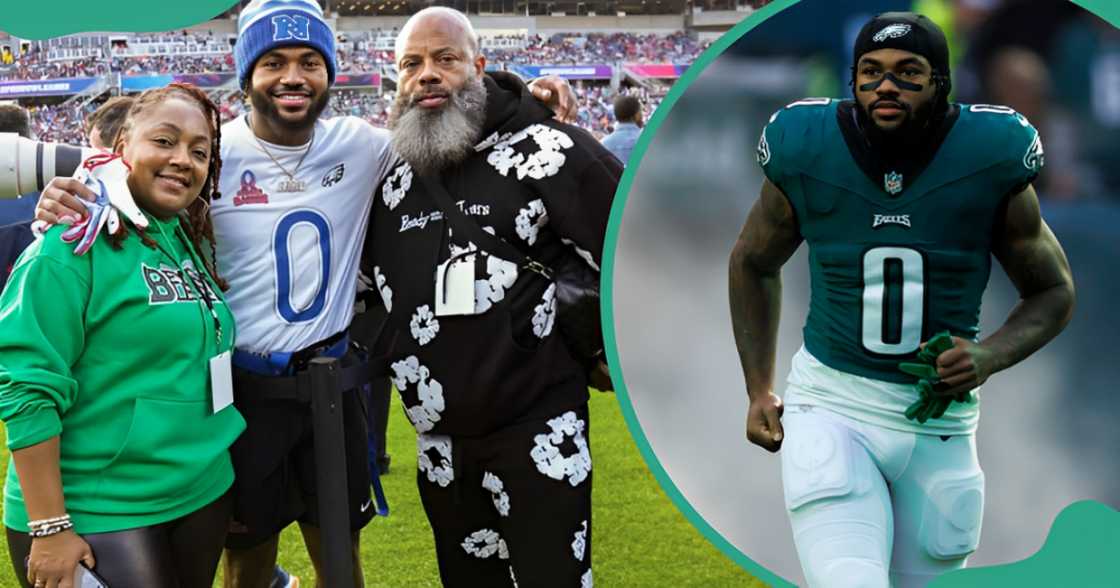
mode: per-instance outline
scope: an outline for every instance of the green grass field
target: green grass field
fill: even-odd
[[[709,587],[759,587],[766,586],[718,552],[675,508],[648,471],[626,427],[615,395],[591,392],[591,446],[594,466],[593,565],[595,584],[600,587],[700,586]],[[375,519],[362,533],[362,552],[367,586],[388,587],[416,587],[439,586],[431,531],[419,501],[415,482],[416,448],[414,431],[400,410],[395,394],[390,416],[388,447],[393,460],[391,474],[382,478],[392,511],[389,517]],[[301,577],[303,587],[313,588],[313,574],[297,528],[292,526],[283,533],[279,559],[286,569]],[[5,588],[18,586],[3,546],[0,567],[0,586]]]

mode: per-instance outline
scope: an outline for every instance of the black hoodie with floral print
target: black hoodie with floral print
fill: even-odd
[[[376,191],[363,265],[390,314],[372,353],[385,365],[401,395],[409,418],[419,433],[479,436],[527,419],[550,417],[587,402],[585,368],[569,353],[556,325],[556,301],[550,280],[481,249],[455,234],[409,163],[401,162]],[[440,179],[461,211],[485,229],[513,245],[528,256],[547,265],[575,253],[598,272],[610,208],[623,165],[584,130],[553,120],[551,111],[535,100],[522,82],[509,74],[486,75],[487,109],[481,142],[464,162],[441,172]],[[435,277],[440,263],[459,255],[474,262],[474,312],[465,316],[435,316]]]

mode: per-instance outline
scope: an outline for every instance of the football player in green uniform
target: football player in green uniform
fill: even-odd
[[[1018,363],[1056,336],[1071,318],[1075,292],[1065,253],[1041,217],[1032,182],[1044,162],[1039,134],[1021,114],[1003,106],[950,104],[949,55],[944,35],[930,20],[914,13],[883,13],[862,28],[854,47],[853,100],[807,99],[789,105],[772,116],[758,144],[758,159],[767,177],[731,256],[730,296],[734,330],[748,389],[747,439],[771,452],[781,450],[784,494],[799,556],[809,586],[923,586],[937,574],[962,567],[979,540],[985,482],[974,449],[980,387],[991,375]],[[780,269],[804,240],[808,243],[812,294],[802,347],[794,358],[784,401],[774,393],[773,378],[781,293]],[[991,254],[997,258],[1022,297],[1001,328],[980,341],[978,323],[981,296],[989,277]],[[953,336],[943,352],[918,354],[923,345],[945,330]],[[934,364],[920,385],[912,367],[923,358]]]

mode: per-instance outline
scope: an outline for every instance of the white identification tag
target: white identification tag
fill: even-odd
[[[474,314],[475,304],[475,275],[473,254],[457,260],[452,264],[450,259],[441,264],[437,268],[435,295],[436,304],[435,309],[435,316],[467,315]]]
[[[227,351],[210,358],[209,367],[212,391],[212,399],[213,413],[216,413],[233,403],[232,375],[231,366],[231,353]]]

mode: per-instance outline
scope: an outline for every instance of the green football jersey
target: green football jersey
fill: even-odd
[[[826,365],[845,372],[891,382],[912,382],[916,379],[897,370],[898,362],[914,357],[921,343],[942,329],[967,339],[977,340],[981,296],[989,278],[993,231],[1004,197],[1033,180],[1043,163],[1043,153],[1038,133],[1023,116],[1008,107],[960,104],[960,114],[931,161],[917,177],[903,179],[895,172],[886,173],[881,183],[870,180],[851,155],[837,119],[838,100],[822,98],[794,102],[771,116],[758,145],[758,159],[767,178],[786,195],[795,214],[800,234],[808,244],[811,274],[811,302],[803,337],[808,351]]]

